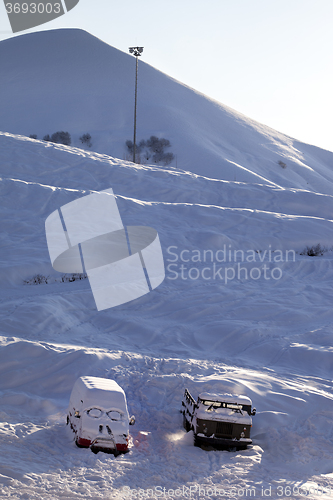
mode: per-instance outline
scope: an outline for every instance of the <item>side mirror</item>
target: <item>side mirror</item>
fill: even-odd
[[[252,412],[251,413],[252,417],[253,416],[256,414],[256,408],[253,408]]]
[[[129,420],[129,425],[134,425],[135,423],[135,416],[131,416]]]
[[[79,411],[75,411],[74,415],[76,418],[80,418],[80,414]]]

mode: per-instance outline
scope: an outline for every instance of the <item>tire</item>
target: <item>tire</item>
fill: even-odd
[[[78,442],[78,438],[76,437],[75,439],[75,443],[78,448],[85,448],[85,446],[79,444]]]

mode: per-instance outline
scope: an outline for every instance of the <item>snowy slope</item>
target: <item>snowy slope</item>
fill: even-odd
[[[315,192],[254,179],[249,183],[212,179],[173,169],[136,165],[102,154],[33,140],[7,133],[0,133],[0,198],[1,202],[0,279],[0,377],[1,419],[0,498],[62,499],[135,498],[140,487],[147,498],[158,498],[146,490],[158,487],[185,489],[180,498],[187,498],[191,486],[192,498],[201,499],[200,487],[209,495],[215,488],[226,491],[224,498],[244,498],[246,488],[256,488],[256,497],[263,497],[262,488],[273,498],[290,498],[289,488],[294,488],[292,498],[329,498],[333,484],[332,289],[333,265],[331,250],[316,258],[300,254],[306,245],[320,244],[331,249],[333,232],[332,218],[333,198],[328,189]],[[153,292],[129,304],[97,313],[88,282],[61,283],[53,281],[60,276],[50,266],[44,231],[45,218],[56,208],[87,193],[113,187],[124,224],[152,226],[158,231],[167,267],[165,282]],[[117,457],[76,448],[65,424],[66,408],[74,381],[81,375],[113,377],[126,391],[130,413],[137,415],[129,454]],[[182,430],[179,409],[185,386],[192,392],[238,392],[250,396],[258,410],[252,429],[253,447],[241,452],[207,451],[192,446],[192,436]],[[226,282],[226,268],[236,269],[239,262],[218,262],[216,252],[225,248],[232,251],[241,250],[257,260],[240,264],[249,271],[268,265],[268,278],[245,279],[245,272]],[[23,281],[38,273],[53,277],[48,285],[23,285]],[[215,262],[188,262],[189,257],[203,255],[204,250],[212,250]],[[274,279],[270,273],[277,266],[282,272],[280,279]],[[262,177],[269,178],[271,168],[262,166]],[[213,264],[223,271],[213,279]],[[296,254],[286,262],[286,250]],[[322,165],[321,153],[312,162]],[[183,280],[178,266],[185,265]],[[324,175],[318,166],[318,179]],[[253,143],[253,155],[259,146]]]
[[[60,130],[68,131],[72,135],[73,145],[80,146],[79,136],[88,132],[92,135],[93,150],[120,158],[125,158],[125,141],[132,138],[133,122],[135,61],[133,57],[110,46],[82,30],[64,29],[23,35],[0,42],[0,63],[2,70],[0,74],[0,130],[23,135],[37,134],[39,138]],[[139,65],[138,141],[156,135],[170,139],[176,159],[173,166],[212,178],[234,181],[264,183],[290,188],[294,187],[331,194],[333,177],[332,170],[333,154],[315,147],[303,144],[252,120],[178,82],[142,61],[150,58],[148,46]],[[286,167],[281,167],[279,162],[285,163]]]

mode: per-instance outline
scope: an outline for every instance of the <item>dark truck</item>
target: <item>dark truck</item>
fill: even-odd
[[[252,425],[252,417],[256,412],[255,408],[252,409],[252,402],[250,398],[243,395],[219,394],[201,393],[196,402],[187,389],[185,389],[184,397],[182,403],[183,425],[187,432],[193,429],[194,437],[194,444],[199,446],[204,445],[208,445],[217,448],[229,448],[246,449],[247,445],[251,444],[250,433]]]

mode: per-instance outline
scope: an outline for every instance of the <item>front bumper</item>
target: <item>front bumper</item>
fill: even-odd
[[[230,439],[224,438],[208,437],[200,434],[195,435],[195,440],[196,444],[200,445],[211,446],[215,448],[244,448],[248,445],[252,444],[252,440],[250,438]]]
[[[113,440],[106,438],[100,438],[98,437],[92,441],[89,439],[82,438],[78,438],[77,441],[78,446],[82,447],[93,448],[108,451],[113,451],[126,452],[128,448],[128,443],[117,443]]]
[[[117,446],[114,440],[112,439],[104,438],[100,438],[98,437],[91,442],[90,447],[100,448],[101,449],[116,450],[117,448]]]

